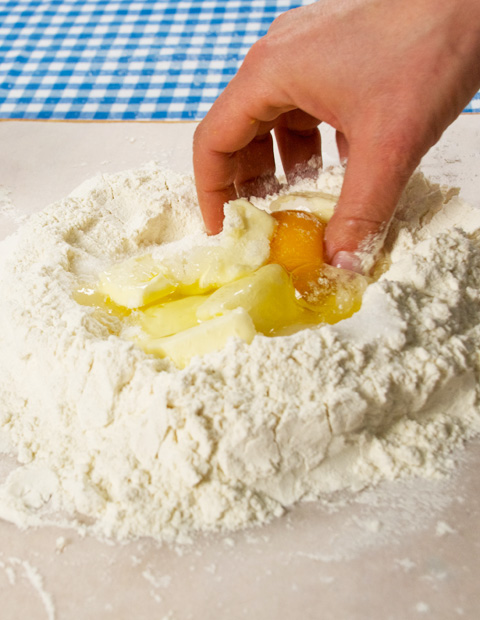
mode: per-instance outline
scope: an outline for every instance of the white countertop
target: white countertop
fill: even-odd
[[[0,520],[0,593],[2,620],[32,619],[84,620],[217,619],[334,620],[475,619],[480,617],[480,589],[477,582],[480,565],[480,441],[476,440],[457,456],[458,466],[450,478],[442,481],[417,480],[388,483],[362,494],[358,500],[332,511],[317,503],[302,504],[268,526],[224,536],[201,536],[190,546],[171,548],[146,539],[124,545],[108,544],[54,527],[23,531]],[[181,172],[191,171],[191,140],[195,123],[69,123],[8,121],[0,122],[0,240],[16,226],[2,211],[9,200],[20,213],[29,214],[68,194],[77,184],[99,172],[110,172],[131,168],[153,159]],[[462,187],[462,196],[480,208],[480,116],[464,115],[447,131],[440,144],[424,159],[423,168],[429,177]],[[62,553],[56,549],[60,536],[66,539]],[[0,461],[0,474],[9,467],[6,458]],[[326,142],[333,162],[332,136]]]

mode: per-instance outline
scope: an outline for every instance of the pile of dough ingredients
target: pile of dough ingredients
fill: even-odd
[[[226,205],[224,231],[210,238],[204,233],[192,178],[163,170],[153,163],[136,170],[98,176],[82,185],[65,199],[30,217],[15,234],[0,243],[0,448],[12,467],[0,486],[0,516],[22,527],[56,523],[118,540],[144,536],[170,541],[186,540],[197,531],[227,531],[266,522],[299,501],[327,498],[338,492],[357,493],[381,480],[417,476],[436,478],[450,471],[454,451],[479,431],[480,303],[480,211],[463,203],[456,190],[440,187],[417,173],[406,187],[389,230],[382,255],[368,277],[331,267],[323,261],[323,235],[342,188],[343,168],[332,168],[264,199],[239,199]]]

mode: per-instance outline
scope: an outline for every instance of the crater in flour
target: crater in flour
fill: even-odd
[[[142,352],[72,298],[72,291],[112,264],[160,243],[190,243],[203,233],[192,180],[149,165],[139,170],[94,178],[60,202],[31,217],[2,249],[0,276],[0,401],[2,432],[23,462],[0,489],[0,515],[22,524],[46,522],[47,518],[80,528],[78,513],[93,533],[119,538],[148,535],[165,540],[182,538],[197,530],[226,530],[267,521],[297,501],[344,489],[358,490],[381,479],[419,475],[434,477],[445,471],[451,451],[478,430],[478,347],[480,343],[480,249],[476,237],[480,224],[478,212],[418,175],[410,183],[386,240],[389,268],[367,291],[360,312],[340,323],[273,339],[258,334],[250,345],[233,340],[221,351],[198,358],[181,371]],[[339,194],[344,171],[334,168],[294,189]]]

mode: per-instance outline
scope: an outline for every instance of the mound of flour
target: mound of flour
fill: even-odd
[[[74,301],[73,291],[116,261],[171,242],[185,246],[205,240],[192,181],[150,164],[138,170],[98,177],[82,185],[66,199],[31,217],[15,234],[0,245],[0,447],[19,461],[0,488],[0,516],[23,526],[53,522],[87,529],[100,536],[124,538],[146,535],[162,540],[179,540],[197,530],[226,530],[266,521],[301,499],[319,498],[338,490],[359,490],[382,479],[409,476],[439,477],[450,467],[452,451],[480,429],[478,405],[480,325],[480,212],[467,206],[454,195],[416,175],[405,192],[385,244],[391,263],[385,274],[367,289],[361,310],[349,320],[275,339],[257,335],[251,345],[231,340],[224,350],[195,359],[185,370],[149,356],[121,336],[120,320]],[[295,188],[340,193],[343,171],[334,169]]]

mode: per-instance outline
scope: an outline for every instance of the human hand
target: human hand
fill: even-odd
[[[292,180],[311,156],[321,154],[320,122],[328,123],[336,129],[340,157],[347,160],[344,184],[335,213],[326,230],[325,245],[327,259],[334,265],[359,271],[366,268],[360,258],[373,239],[381,239],[406,183],[423,156],[462,110],[480,86],[480,3],[475,0],[325,0],[285,13],[273,23],[267,35],[253,45],[240,69],[197,128],[194,140],[194,167],[199,201],[207,231],[214,234],[222,229],[224,203],[241,195],[258,195],[266,185],[275,188],[272,128],[275,134],[287,179]]]

